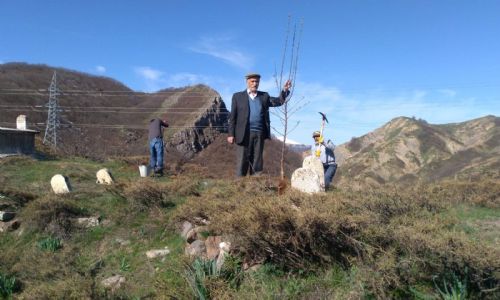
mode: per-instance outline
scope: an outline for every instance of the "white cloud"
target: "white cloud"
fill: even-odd
[[[302,144],[298,142],[288,138],[287,136],[286,144],[296,145],[300,144]],[[283,136],[276,136],[276,139],[280,141],[283,141]]]
[[[139,67],[135,68],[135,72],[146,80],[155,81],[159,81],[164,73],[162,71],[156,70],[150,67],[146,67]]]
[[[188,48],[190,50],[194,52],[208,55],[224,61],[224,62],[242,69],[250,69],[254,66],[254,61],[253,57],[249,54],[243,51],[238,49],[233,45],[234,39],[228,36],[220,36],[216,37],[202,37],[195,45]]]
[[[458,94],[457,93],[455,90],[447,89],[440,89],[442,90],[438,90],[438,92],[447,97],[453,98],[454,97]]]
[[[96,72],[99,73],[104,73],[106,72],[106,68],[103,66],[99,65],[95,67]]]
[[[453,101],[442,100],[443,90],[428,91],[424,90],[415,90],[401,91],[396,93],[386,90],[375,90],[350,93],[344,92],[335,86],[312,82],[300,82],[296,83],[295,99],[303,98],[309,103],[289,119],[289,126],[300,122],[298,127],[287,137],[302,143],[309,143],[311,133],[315,130],[319,130],[321,126],[321,117],[318,112],[325,113],[329,121],[325,128],[325,137],[330,138],[336,143],[348,142],[352,136],[360,136],[374,130],[396,117],[403,116],[421,118],[435,124],[440,124],[463,121],[493,113],[495,110],[483,102],[479,102],[473,98],[457,98],[452,91],[446,91],[447,95],[453,97]],[[280,120],[274,114],[271,124],[279,130],[282,128]],[[272,85],[269,81],[265,81],[264,86],[268,87]],[[273,91],[277,90],[273,85]],[[270,94],[278,94],[274,92]]]

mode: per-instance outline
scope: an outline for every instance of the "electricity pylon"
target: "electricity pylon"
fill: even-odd
[[[57,97],[58,93],[57,90],[56,71],[54,71],[51,83],[49,89],[49,103],[47,104],[48,108],[48,115],[43,143],[44,144],[50,144],[55,150],[57,147],[57,129],[60,123],[59,118],[59,110],[57,101]]]

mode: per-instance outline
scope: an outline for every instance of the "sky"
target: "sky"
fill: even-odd
[[[121,0],[52,1],[0,0],[0,63],[23,62],[61,67],[116,79],[136,91],[152,92],[169,87],[181,87],[203,83],[217,90],[230,110],[232,93],[246,89],[244,75],[250,71],[262,74],[260,89],[276,96],[279,92],[273,77],[281,62],[289,18],[292,24],[303,24],[298,55],[297,75],[291,102],[302,108],[289,117],[289,126],[295,128],[288,136],[289,140],[310,145],[312,132],[321,128],[321,112],[325,113],[329,121],[324,130],[324,138],[340,144],[367,133],[400,116],[413,117],[435,124],[462,122],[487,115],[500,116],[500,0],[403,0],[255,1]],[[278,110],[271,108],[275,135],[282,131]]]

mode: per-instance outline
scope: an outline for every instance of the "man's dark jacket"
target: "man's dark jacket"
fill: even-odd
[[[249,117],[250,113],[249,104],[249,96],[246,89],[244,91],[233,94],[232,100],[231,111],[229,119],[228,136],[234,136],[236,144],[245,144],[248,140],[250,130],[249,129]],[[282,91],[279,98],[269,96],[269,93],[258,91],[257,95],[261,101],[264,120],[263,121],[264,130],[263,128],[264,139],[269,139],[271,135],[270,132],[270,124],[269,107],[275,107],[283,105],[288,94],[287,92]]]

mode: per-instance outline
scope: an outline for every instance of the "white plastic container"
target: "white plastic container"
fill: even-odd
[[[144,165],[140,165],[139,168],[140,176],[143,177],[147,177],[148,175],[148,166]]]

